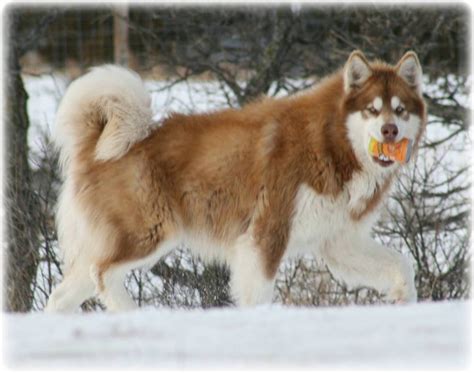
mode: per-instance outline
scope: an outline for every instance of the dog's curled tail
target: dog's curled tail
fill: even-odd
[[[148,136],[153,128],[152,114],[150,106],[151,101],[142,81],[137,74],[125,68],[112,65],[104,65],[93,69],[85,75],[71,83],[62,100],[58,109],[55,126],[55,143],[60,151],[60,161],[63,169],[67,169],[68,164],[76,157],[83,156],[98,161],[116,160],[125,155],[132,145]]]

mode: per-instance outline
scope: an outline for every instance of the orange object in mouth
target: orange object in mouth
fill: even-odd
[[[413,141],[405,138],[400,141],[396,143],[382,143],[371,137],[369,144],[369,152],[373,157],[378,159],[382,161],[395,161],[403,164],[408,162],[411,156],[412,152],[412,147]]]

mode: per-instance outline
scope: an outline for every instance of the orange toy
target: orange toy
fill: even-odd
[[[408,162],[411,156],[412,150],[412,146],[413,142],[407,139],[403,139],[397,143],[381,143],[371,137],[369,144],[369,153],[373,156],[377,158],[384,157],[390,160],[398,162],[402,164]]]

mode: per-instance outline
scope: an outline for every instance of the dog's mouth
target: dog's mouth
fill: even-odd
[[[395,161],[391,160],[386,156],[382,154],[377,157],[373,156],[372,155],[372,160],[379,165],[383,167],[387,167],[393,164],[394,162]]]

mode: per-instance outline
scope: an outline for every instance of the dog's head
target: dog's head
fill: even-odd
[[[411,140],[416,147],[425,126],[425,106],[422,96],[422,70],[417,55],[413,52],[407,52],[394,67],[380,62],[369,63],[360,51],[354,51],[350,56],[343,70],[344,88],[344,105],[347,115],[346,124],[349,138],[359,161],[367,167],[388,171],[396,168],[396,163],[384,158],[380,159],[372,156],[367,147],[372,137],[380,143],[396,143],[405,138]]]

